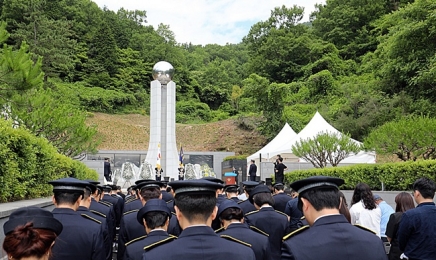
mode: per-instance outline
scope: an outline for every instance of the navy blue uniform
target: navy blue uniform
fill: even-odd
[[[166,231],[162,230],[155,230],[150,232],[147,236],[141,237],[126,243],[126,248],[124,260],[142,260],[142,255],[144,252],[144,247],[166,239],[170,240],[175,239],[177,238],[174,236],[169,235]]]
[[[373,233],[359,228],[350,224],[342,214],[321,217],[317,220],[312,227],[304,227],[285,237],[283,242],[281,259],[286,260],[314,259],[333,260],[347,260],[351,259],[356,260],[386,260],[387,256],[381,239]]]
[[[110,236],[107,221],[106,222],[106,217],[92,212],[87,208],[83,206],[79,206],[78,210],[76,211],[80,214],[86,214],[96,219],[101,222],[102,223],[100,223],[103,229],[103,242],[105,249],[106,254],[106,258],[107,260],[111,260],[112,258],[112,239]]]
[[[174,200],[169,200],[171,201],[166,202],[168,207],[169,208],[171,212],[175,213],[174,204]]]
[[[241,202],[241,200],[237,197],[231,197],[230,199],[236,202],[237,203]]]
[[[426,203],[421,203],[414,209],[406,211],[402,216],[398,232],[398,240],[400,249],[403,250],[405,255],[411,259],[436,259],[436,210],[435,203],[431,202],[424,202]]]
[[[221,238],[208,226],[195,226],[184,229],[179,238],[171,242],[160,245],[147,251],[143,255],[143,260],[154,260],[158,259],[175,260],[187,259],[206,260],[227,260],[231,259],[246,260],[255,260],[255,256],[251,248],[247,246]]]
[[[62,223],[63,227],[62,233],[57,238],[52,250],[52,260],[75,260],[79,259],[88,260],[102,260],[106,259],[105,249],[103,245],[103,229],[99,223],[91,219],[82,216],[77,212],[71,209],[65,208],[55,208],[52,212],[54,217]]]
[[[170,234],[178,237],[181,234],[182,230],[177,219],[176,214],[172,212],[172,218],[171,216],[168,228],[168,233]]]
[[[273,195],[274,201],[274,206],[273,204],[274,209],[285,213],[286,206],[287,204],[292,198],[291,196],[285,193],[279,193],[275,195]]]
[[[112,207],[107,205],[108,204],[102,204],[98,202],[92,198],[91,200],[91,204],[89,210],[95,214],[97,214],[105,217],[107,222],[109,237],[111,238],[111,242],[114,239],[115,235],[115,215]]]
[[[260,210],[246,214],[246,221],[249,226],[253,226],[261,230],[269,235],[268,239],[270,244],[271,251],[271,255],[272,259],[279,259],[282,240],[285,234],[289,233],[288,224],[288,217],[283,213],[276,212],[273,207],[262,207]]]
[[[122,214],[122,208],[118,202],[120,200],[116,197],[112,197],[112,196],[108,194],[104,194],[102,201],[111,203],[113,207],[115,215],[115,225],[118,226],[119,226],[120,221]]]
[[[251,245],[251,247],[255,254],[257,260],[271,260],[269,243],[267,234],[262,234],[251,230],[245,225],[241,223],[232,223],[224,230],[218,233],[220,236],[224,235],[228,235],[245,242]]]
[[[137,199],[129,201],[124,204],[123,213],[134,210],[139,209],[143,207],[142,203],[140,199]]]
[[[255,211],[257,210],[253,204],[247,199],[248,200],[243,201],[237,204],[239,205],[239,206],[242,210],[244,215],[250,212]]]
[[[137,216],[138,210],[135,210],[124,213],[123,217],[120,223],[119,237],[118,248],[117,259],[122,260],[124,255],[125,249],[125,244],[130,241],[136,238],[146,235],[145,228],[137,220]]]
[[[303,217],[303,213],[298,208],[298,198],[294,198],[294,199],[289,200],[286,206],[284,213],[288,215],[290,217],[290,221],[289,228],[290,226],[290,231],[293,231],[303,226],[303,224],[301,222],[301,218]]]
[[[167,192],[168,191],[162,190],[161,189],[162,199],[163,200],[166,202],[173,200],[174,198],[172,194]]]

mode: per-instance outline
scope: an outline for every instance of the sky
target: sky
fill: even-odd
[[[163,1],[155,0],[93,0],[100,7],[106,6],[110,10],[116,11],[121,8],[129,10],[147,10],[147,23],[157,28],[158,24],[162,23],[170,26],[170,30],[174,32],[177,43],[208,44],[217,44],[224,45],[227,43],[237,43],[241,42],[242,38],[247,35],[252,25],[258,22],[269,18],[272,10],[276,7],[282,6],[291,7],[294,5],[303,6],[305,9],[305,15],[303,21],[309,21],[309,14],[313,11],[315,3],[325,3],[325,0],[214,0],[167,0]]]

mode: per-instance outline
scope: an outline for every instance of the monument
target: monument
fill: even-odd
[[[176,86],[172,79],[174,72],[173,66],[169,63],[164,61],[160,61],[153,66],[152,74],[154,79],[151,83],[150,100],[150,137],[148,150],[145,162],[150,163],[155,171],[161,173],[163,177],[178,179],[178,169],[179,165],[177,148],[176,143],[176,125],[175,121],[176,117],[175,111],[176,103]]]

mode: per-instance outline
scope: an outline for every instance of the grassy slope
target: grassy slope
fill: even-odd
[[[266,140],[255,131],[246,131],[238,128],[234,121],[230,119],[222,121],[204,124],[192,124],[194,125],[180,124],[176,124],[176,138],[178,150],[181,144],[185,151],[230,151],[236,154],[249,154],[253,153],[259,149],[265,144]],[[88,118],[87,123],[91,125],[96,125],[102,141],[98,149],[105,150],[148,150],[150,120],[148,116],[138,115],[140,114],[114,115],[99,113],[94,113],[92,117]]]

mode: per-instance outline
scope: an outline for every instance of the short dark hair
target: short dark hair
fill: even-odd
[[[161,192],[160,188],[154,187],[152,188],[145,188],[140,190],[140,194],[142,198],[146,201],[150,200],[151,199],[159,199]]]
[[[281,156],[278,160],[281,162],[283,162],[283,158]]]
[[[176,194],[175,199],[175,204],[186,218],[188,221],[192,221],[196,219],[201,219],[199,220],[205,221],[209,218],[213,211],[216,205],[216,193],[200,194],[187,194],[181,193],[183,194]]]
[[[339,190],[335,188],[325,187],[318,187],[320,188],[315,188],[304,191],[299,194],[299,199],[304,198],[310,202],[317,212],[323,209],[339,209],[340,205],[340,195]]]
[[[274,189],[279,191],[284,190],[284,185],[274,185],[274,187],[273,185]]]
[[[255,163],[255,160],[252,159],[251,162]]]
[[[173,187],[167,186],[166,188],[166,192],[171,192],[172,188]]]
[[[240,221],[244,218],[243,213],[241,209],[237,208],[227,208],[220,214],[219,218],[222,220],[232,220],[234,219]]]
[[[229,193],[237,193],[238,192],[238,188],[236,186],[234,187],[228,187],[225,191]]]
[[[91,195],[91,191],[89,189],[85,189],[83,197],[83,201],[84,200],[90,197]]]
[[[436,188],[435,182],[428,178],[424,177],[415,181],[413,185],[413,190],[418,190],[424,199],[433,199],[435,194]]]
[[[156,229],[154,228],[158,227],[164,226],[168,218],[168,214],[164,212],[160,211],[153,211],[149,212],[144,215],[144,219],[149,229]]]
[[[54,194],[54,198],[57,204],[66,204],[71,205],[75,204],[78,199],[83,195],[79,192],[67,193],[60,191],[55,191]]]
[[[254,195],[253,200],[253,201],[256,205],[261,206],[264,204],[268,204],[272,206],[274,205],[274,200],[271,193],[270,193],[262,192],[264,193],[259,193]]]
[[[251,191],[255,189],[254,188],[257,186],[244,186],[244,189],[249,195]]]

